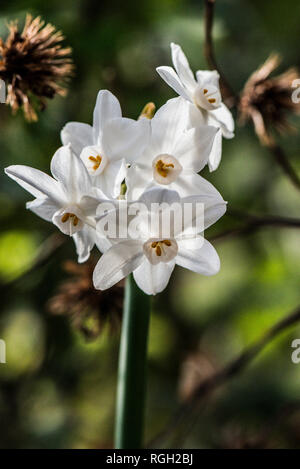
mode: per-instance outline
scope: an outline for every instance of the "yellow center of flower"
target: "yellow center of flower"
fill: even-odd
[[[96,171],[99,167],[101,163],[102,159],[103,158],[99,155],[95,156],[97,157],[91,156],[89,156],[89,160],[93,162],[94,163],[93,168],[94,171]]]
[[[72,213],[69,213],[65,212],[61,219],[62,223],[65,223],[71,218],[73,225],[76,226],[78,225],[79,219],[76,215]]]
[[[174,164],[171,163],[167,164],[162,161],[163,160],[158,160],[155,166],[158,173],[163,177],[167,177],[169,172],[169,168],[174,168]]]
[[[172,245],[171,241],[167,239],[160,241],[155,241],[151,243],[151,248],[155,249],[155,251],[156,255],[160,257],[162,254],[162,249],[161,245],[163,244],[169,247]]]

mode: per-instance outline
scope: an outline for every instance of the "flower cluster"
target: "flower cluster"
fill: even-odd
[[[198,71],[195,79],[184,53],[178,45],[171,44],[172,58],[176,72],[170,67],[158,67],[158,72],[163,78],[180,96],[170,100],[159,109],[152,119],[153,104],[150,115],[146,112],[137,120],[123,117],[120,105],[116,97],[106,90],[100,90],[94,111],[92,126],[84,123],[70,122],[61,131],[62,145],[54,155],[51,162],[52,177],[36,169],[19,165],[6,168],[6,173],[34,196],[34,200],[26,204],[29,209],[44,219],[53,223],[64,233],[71,236],[75,243],[79,262],[86,262],[94,245],[103,253],[94,270],[93,279],[95,288],[105,290],[113,286],[132,272],[139,287],[147,294],[156,294],[165,288],[176,264],[204,275],[212,275],[218,272],[221,263],[214,248],[204,237],[204,230],[218,220],[226,212],[226,203],[214,186],[198,174],[207,164],[212,171],[220,164],[222,136],[229,138],[233,137],[234,124],[230,112],[222,102],[219,85],[219,77],[216,71]]]

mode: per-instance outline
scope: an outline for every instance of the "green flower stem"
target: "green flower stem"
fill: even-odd
[[[142,448],[145,399],[146,383],[146,365],[148,334],[150,318],[150,309],[151,297],[145,294],[139,289],[134,280],[131,274],[126,281],[124,312],[123,318],[120,349],[117,394],[116,424],[115,431],[115,447],[118,449],[137,449]]]

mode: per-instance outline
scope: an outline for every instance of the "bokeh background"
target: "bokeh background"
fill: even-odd
[[[6,105],[0,105],[0,293],[0,336],[7,344],[7,364],[0,364],[0,448],[112,448],[119,337],[119,328],[104,325],[99,335],[92,340],[78,329],[78,323],[66,315],[55,315],[49,311],[49,303],[64,281],[74,278],[62,268],[66,261],[76,260],[73,242],[68,239],[47,260],[25,274],[38,255],[47,254],[48,243],[57,240],[55,227],[25,210],[25,203],[31,197],[3,174],[3,168],[11,164],[27,164],[48,172],[51,157],[60,144],[59,132],[66,122],[72,120],[90,122],[98,89],[108,88],[119,97],[125,116],[136,118],[146,102],[153,101],[159,106],[175,95],[154,71],[156,66],[170,64],[169,42],[174,41],[182,45],[194,69],[206,68],[203,52],[203,1],[181,0],[115,0],[53,0],[1,1],[0,16],[0,37],[7,37],[6,21],[17,18],[23,23],[26,12],[41,16],[63,30],[67,44],[72,47],[76,71],[66,98],[55,98],[34,125],[26,123],[21,112],[14,118]],[[300,304],[300,229],[266,227],[246,236],[220,239],[216,244],[222,263],[222,270],[216,277],[206,278],[177,268],[167,291],[154,299],[151,321],[146,429],[146,441],[150,441],[164,428],[180,403],[184,402],[195,385],[227,363],[258,338],[272,325]],[[162,447],[195,448],[237,448],[241,447],[300,448],[300,414],[299,410],[300,366],[291,362],[291,340],[300,337],[300,326],[288,330],[269,345],[244,372],[207,399],[168,435],[156,443]],[[248,76],[275,50],[283,56],[281,71],[293,65],[300,66],[299,35],[300,3],[296,0],[264,2],[257,0],[217,0],[214,36],[218,61],[235,91],[239,92]],[[222,163],[217,173],[203,173],[219,190],[232,208],[256,214],[269,214],[300,217],[300,195],[274,163],[267,150],[260,146],[251,126],[237,127],[235,139],[224,142]],[[300,171],[300,134],[279,138],[295,169]],[[227,215],[206,234],[213,235],[237,225],[241,221]],[[86,325],[93,336],[94,321]],[[299,121],[294,117],[294,123],[299,129]]]

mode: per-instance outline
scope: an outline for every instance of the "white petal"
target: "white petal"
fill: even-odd
[[[151,147],[155,156],[165,153],[172,154],[178,140],[182,138],[182,134],[188,127],[188,119],[189,103],[181,97],[177,98],[174,98],[170,100],[158,110],[151,122],[152,131],[151,140]]]
[[[208,112],[208,125],[216,125],[222,128],[222,132],[224,137],[229,139],[234,137],[234,130],[235,126],[233,118],[231,113],[224,103],[221,103],[219,108]]]
[[[100,143],[104,127],[109,120],[114,118],[121,117],[122,113],[119,101],[112,93],[107,90],[101,90],[98,94],[94,111],[93,120],[94,144]]]
[[[95,243],[98,249],[101,253],[105,253],[112,246],[112,242],[106,237],[103,235],[102,237],[100,233],[96,232]]]
[[[163,203],[172,205],[174,203],[179,203],[180,198],[177,192],[172,190],[166,189],[159,187],[154,187],[144,192],[140,198],[139,197],[139,202],[145,204],[150,211],[151,207],[151,204],[161,204]]]
[[[205,71],[199,70],[196,73],[196,77],[199,84],[202,86],[206,84],[210,84],[216,87],[220,90],[219,83],[220,74],[215,70],[211,71],[203,70]]]
[[[85,225],[83,229],[73,235],[73,239],[76,247],[76,251],[78,256],[78,263],[82,263],[88,260],[91,251],[95,243],[95,239],[96,233],[93,229]]]
[[[178,192],[181,197],[185,197],[190,196],[195,194],[203,196],[208,196],[215,197],[218,192],[211,183],[198,174],[191,170],[183,170],[179,176],[177,180],[170,185],[170,189]]]
[[[90,177],[82,160],[71,151],[71,147],[69,146],[63,146],[58,149],[51,160],[51,171],[53,175],[64,187],[69,199],[73,202],[77,202],[82,195],[89,193],[91,185]]]
[[[93,182],[97,188],[101,190],[108,198],[117,198],[120,194],[122,181],[125,179],[126,173],[126,166],[124,160],[120,160],[118,161],[114,161],[108,164],[104,171],[99,175],[93,178]]]
[[[142,193],[153,185],[153,171],[151,165],[141,164],[131,166],[127,171],[126,178],[127,191],[126,194],[126,199],[129,201],[134,201],[138,199]]]
[[[85,216],[96,216],[97,208],[103,199],[104,198],[100,198],[100,194],[97,198],[97,196],[84,196],[79,200],[80,209],[84,212]],[[103,200],[107,200],[106,198]]]
[[[224,201],[219,203],[213,204],[211,206],[207,206],[204,211],[204,229],[206,229],[213,224],[225,214],[227,207],[227,203]]]
[[[182,198],[180,202],[182,212],[184,215],[184,232],[177,231],[177,236],[179,235],[184,238],[194,234],[196,235],[202,232],[218,220],[226,211],[227,204],[216,189],[214,194],[204,195],[194,195]],[[178,228],[180,228],[179,224]]]
[[[145,257],[141,265],[133,272],[134,278],[139,288],[149,295],[154,295],[164,290],[168,283],[171,275],[175,266],[175,260],[167,263],[161,262],[159,264],[153,265],[149,262],[147,258]]]
[[[65,195],[59,183],[54,179],[45,173],[41,171],[27,166],[19,165],[11,166],[5,169],[5,173],[14,180],[22,187],[33,195],[38,198],[43,198],[46,196],[52,199],[54,203],[60,205],[65,198]]]
[[[93,278],[94,285],[96,289],[105,290],[109,288],[121,280],[135,270],[141,263],[143,256],[142,243],[138,241],[129,240],[131,241],[125,241],[112,246],[109,250],[102,255],[95,268]]]
[[[52,221],[52,218],[55,213],[59,208],[59,206],[54,203],[51,198],[45,197],[47,198],[40,199],[36,199],[30,202],[26,202],[26,208],[30,210],[37,215],[43,219],[47,221]]]
[[[179,45],[171,43],[171,47],[172,59],[175,69],[183,85],[192,93],[197,84],[195,79],[193,73],[190,68],[189,63],[184,53]]]
[[[121,190],[121,185],[125,178],[127,169],[124,158],[123,160],[110,163],[109,167],[107,168],[105,176],[106,178],[108,190],[107,192],[113,198],[119,197]]]
[[[189,92],[185,89],[178,76],[172,67],[165,66],[161,66],[156,68],[156,70],[163,80],[177,93],[185,99],[192,102],[192,98]]]
[[[125,118],[117,118],[109,121],[104,129],[102,137],[102,145],[104,153],[110,161],[115,161],[125,159],[127,163],[131,163],[138,159],[141,156],[149,142],[150,134],[150,119],[142,119],[137,121]]]
[[[218,167],[220,163],[222,154],[222,129],[221,131],[220,127],[215,136],[211,150],[208,161],[209,169],[211,172],[216,170]]]
[[[207,117],[207,112],[203,109],[198,108],[198,107],[193,104],[189,103],[188,112],[188,128],[192,128],[197,127],[200,125],[208,125],[207,122],[208,118]]]
[[[197,172],[201,171],[207,163],[211,152],[217,131],[216,127],[202,125],[195,128],[188,130],[177,143],[173,154],[180,162],[184,168],[191,169]]]
[[[220,259],[214,247],[206,240],[204,238],[198,237],[198,238],[182,240],[177,241],[179,250],[176,259],[176,264],[197,273],[208,276],[218,273],[220,266]]]
[[[64,146],[65,145],[71,144],[72,150],[79,156],[83,148],[87,146],[93,145],[94,141],[93,134],[93,130],[92,126],[84,123],[74,122],[68,122],[63,128],[61,132],[61,140]]]

